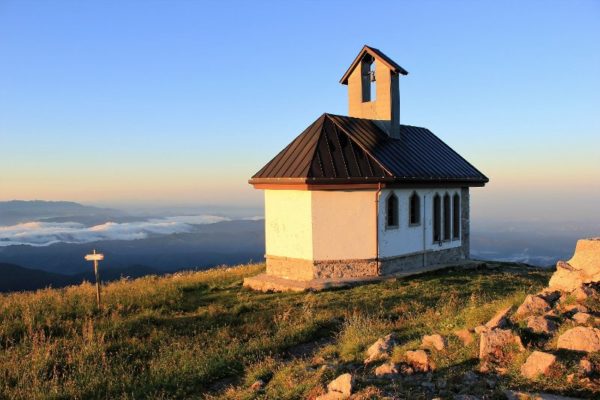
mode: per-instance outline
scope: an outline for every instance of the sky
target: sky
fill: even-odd
[[[410,72],[401,79],[401,122],[429,128],[490,178],[487,187],[472,189],[473,215],[499,219],[584,219],[600,213],[600,1],[181,1],[24,1],[0,0],[0,200],[23,199],[64,200],[123,207],[212,205],[260,207],[263,195],[246,184],[250,177],[323,112],[347,114],[347,88],[338,82],[364,43],[380,49]]]

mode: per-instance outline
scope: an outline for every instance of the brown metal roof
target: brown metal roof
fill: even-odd
[[[378,49],[365,45],[361,50],[358,55],[352,63],[341,79],[339,83],[346,84],[350,75],[360,62],[365,54],[369,54],[376,59],[378,59],[391,69],[395,73],[399,73],[403,75],[407,75],[409,73],[407,71],[394,61]]]
[[[283,184],[292,182],[314,184],[375,183],[454,183],[469,186],[480,186],[488,182],[488,178],[426,128],[401,125],[400,132],[400,140],[391,138],[377,126],[373,120],[328,114],[323,114],[285,148],[250,179],[250,184]]]

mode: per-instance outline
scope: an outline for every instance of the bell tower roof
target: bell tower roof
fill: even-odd
[[[409,71],[407,71],[394,61],[378,49],[364,45],[360,52],[350,66],[341,79],[339,83],[346,85],[348,84],[348,80],[351,74],[357,66],[359,66],[361,61],[366,54],[370,55],[373,59],[378,60],[388,67],[392,72],[398,74],[407,75]]]

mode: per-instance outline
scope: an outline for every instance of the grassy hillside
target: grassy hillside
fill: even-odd
[[[546,284],[551,273],[508,264],[496,264],[476,270],[449,270],[403,279],[395,279],[345,290],[294,294],[256,293],[241,287],[243,277],[261,272],[263,264],[113,282],[104,287],[105,309],[101,312],[95,311],[95,289],[91,284],[35,292],[0,295],[0,398],[200,398],[247,399],[254,398],[287,399],[306,398],[322,393],[323,384],[347,369],[361,370],[366,347],[379,337],[393,330],[400,336],[403,348],[416,347],[422,334],[445,333],[486,322],[500,306],[520,303],[527,293],[534,293]],[[435,355],[438,369],[433,378],[441,375],[450,382],[477,363],[477,343],[465,348],[452,341],[447,352]],[[536,383],[534,388],[570,392],[575,389],[561,380]],[[378,398],[379,386],[365,379],[358,383],[362,398]],[[497,390],[507,387],[529,388],[515,373],[500,378]],[[420,398],[419,390],[407,384],[395,385],[399,397]],[[248,387],[259,378],[268,382],[263,392],[254,392]]]

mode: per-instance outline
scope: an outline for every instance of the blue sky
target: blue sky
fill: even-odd
[[[0,199],[63,199],[102,204],[207,204],[260,205],[261,195],[246,184],[248,178],[323,112],[347,114],[346,88],[337,82],[364,43],[379,48],[410,72],[401,81],[401,122],[429,128],[490,177],[490,186],[474,191],[475,212],[513,215],[517,202],[527,205],[520,211],[543,219],[569,203],[579,218],[596,209],[600,196],[600,1],[393,1],[387,2],[289,1],[2,1],[0,8]]]

